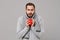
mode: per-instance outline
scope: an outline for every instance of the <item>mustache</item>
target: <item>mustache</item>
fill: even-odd
[[[33,15],[32,13],[27,14],[30,15],[32,14]]]
[[[32,18],[34,14],[33,12],[33,14],[31,13],[27,14],[26,12],[27,17]],[[33,15],[31,16],[28,15]]]

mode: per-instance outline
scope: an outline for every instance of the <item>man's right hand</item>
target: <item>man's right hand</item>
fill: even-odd
[[[32,18],[28,18],[26,21],[26,26],[28,27],[32,27],[30,26],[34,25],[34,20]]]
[[[29,23],[27,18],[26,22],[26,26],[29,27]]]

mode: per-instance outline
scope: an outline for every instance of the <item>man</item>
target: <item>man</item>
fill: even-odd
[[[25,8],[26,12],[25,15],[18,18],[17,29],[17,38],[19,38],[21,40],[40,40],[40,35],[41,37],[42,32],[44,32],[43,25],[44,27],[42,19],[39,15],[36,14],[35,9],[35,5],[32,3],[27,3]],[[28,19],[31,18],[32,19],[32,23],[30,27],[29,24]]]

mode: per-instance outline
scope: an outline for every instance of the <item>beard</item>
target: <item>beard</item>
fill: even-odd
[[[32,18],[34,14],[33,12],[33,14],[31,13],[27,14],[26,12],[27,17]],[[30,15],[32,16],[29,16]]]

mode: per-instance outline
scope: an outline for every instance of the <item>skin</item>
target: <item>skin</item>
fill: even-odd
[[[35,14],[35,9],[32,5],[28,5],[26,9],[26,13],[29,17],[33,16],[34,12]],[[28,20],[26,20],[26,25],[28,28],[29,25]],[[33,26],[35,22],[33,18],[32,21],[33,19],[33,22],[32,26]]]

